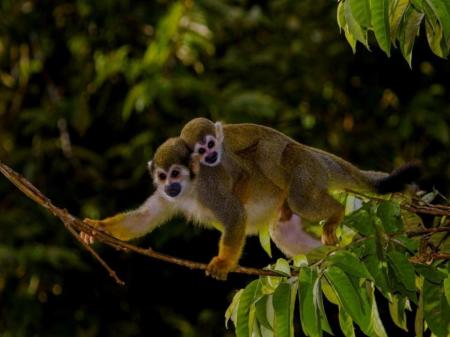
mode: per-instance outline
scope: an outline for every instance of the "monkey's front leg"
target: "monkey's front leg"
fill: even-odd
[[[174,205],[171,204],[159,195],[159,193],[155,193],[148,198],[146,202],[137,209],[129,212],[121,213],[111,217],[106,218],[102,220],[84,219],[85,222],[99,229],[107,232],[117,238],[123,240],[130,240],[142,236],[155,228],[173,216],[174,212]],[[87,243],[93,243],[95,233],[80,233],[80,237]]]
[[[205,273],[219,280],[226,280],[228,273],[236,268],[241,255],[245,240],[245,225],[241,223],[232,226],[232,228],[224,228],[224,230],[219,245],[219,254],[212,259],[208,265]]]
[[[208,265],[206,270],[206,274],[220,280],[226,280],[228,273],[236,268],[241,255],[245,240],[245,225],[246,217],[244,207],[236,200],[231,200],[235,202],[227,203],[225,204],[231,207],[224,207],[218,212],[217,216],[223,225],[223,230],[219,245],[219,254],[213,258]]]

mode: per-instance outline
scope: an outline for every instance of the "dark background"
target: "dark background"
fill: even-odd
[[[429,190],[436,186],[444,195],[449,193],[450,63],[431,54],[423,34],[415,44],[411,69],[396,49],[390,59],[373,44],[371,53],[358,44],[356,56],[340,33],[335,18],[336,2],[326,0],[223,1],[215,0],[187,1],[132,1],[116,0],[42,1],[0,0],[0,160],[22,173],[58,205],[81,217],[100,218],[138,206],[153,190],[145,165],[159,144],[169,137],[177,135],[185,122],[198,115],[228,122],[256,122],[276,128],[301,142],[330,151],[351,161],[363,168],[389,171],[408,160],[421,159],[425,170],[420,186]],[[253,278],[235,274],[225,283],[206,278],[202,273],[131,254],[120,253],[101,245],[94,246],[128,284],[122,288],[81,248],[58,221],[0,177],[0,336],[234,336],[232,330],[225,330],[223,315],[235,290],[244,286]],[[135,243],[181,257],[206,262],[215,254],[219,233],[193,227],[182,219],[176,219]],[[242,261],[242,265],[263,266],[271,261],[259,245],[257,238],[249,238]]]

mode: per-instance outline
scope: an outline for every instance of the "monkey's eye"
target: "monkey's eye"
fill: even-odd
[[[207,146],[209,149],[213,148],[215,144],[213,140],[210,140],[207,145]]]
[[[199,154],[204,154],[206,151],[206,149],[202,148],[201,147],[198,151]]]
[[[164,173],[159,173],[158,176],[160,180],[164,181],[167,177],[168,176]]]
[[[180,172],[177,170],[173,170],[171,173],[171,177],[173,178],[177,178],[179,176]]]

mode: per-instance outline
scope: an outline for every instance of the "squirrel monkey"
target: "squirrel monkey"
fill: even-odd
[[[420,169],[418,165],[413,163],[404,165],[391,173],[361,170],[339,157],[327,152],[298,143],[289,137],[271,128],[254,124],[227,124],[215,123],[205,118],[195,118],[185,125],[180,136],[198,159],[201,167],[217,167],[221,162],[224,154],[234,154],[248,162],[250,161],[268,180],[285,193],[286,202],[290,210],[304,219],[314,221],[325,220],[322,236],[322,243],[332,246],[338,242],[335,232],[337,227],[344,215],[344,207],[329,194],[329,190],[352,189],[358,191],[368,191],[381,194],[400,191],[409,183],[420,176]]]
[[[153,159],[149,164],[150,172],[157,190],[138,209],[101,220],[84,219],[85,222],[108,232],[119,239],[128,240],[144,235],[177,214],[183,214],[187,219],[221,230],[222,236],[218,255],[212,259],[206,273],[217,279],[226,279],[227,273],[236,266],[240,257],[246,235],[255,234],[262,226],[269,225],[272,237],[277,246],[288,255],[294,255],[319,245],[318,241],[309,236],[299,224],[301,220],[289,210],[288,206],[284,204],[284,196],[281,190],[271,183],[256,170],[250,175],[244,166],[253,163],[235,162],[228,158],[226,153],[216,154],[222,163],[213,167],[199,165],[195,156],[191,157],[191,152],[185,143],[181,138],[170,138],[158,148]],[[87,243],[93,243],[93,237],[87,233],[79,233]],[[279,225],[273,226],[279,221]]]

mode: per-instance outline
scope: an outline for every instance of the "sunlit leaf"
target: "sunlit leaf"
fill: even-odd
[[[341,305],[350,315],[355,322],[359,325],[362,325],[364,321],[364,315],[362,301],[361,297],[359,293],[355,288],[347,275],[340,269],[336,267],[328,267],[324,274],[330,285],[333,289],[338,298]]]
[[[259,280],[255,280],[246,286],[243,292],[240,296],[238,307],[237,316],[236,337],[247,337],[251,336],[253,327],[253,322],[252,318],[250,314],[252,309],[251,308],[254,304],[260,294],[260,284]]]
[[[390,33],[391,43],[395,43],[399,31],[400,25],[403,19],[407,9],[410,4],[410,0],[397,0],[392,2],[392,6],[390,12],[389,21],[390,29]]]
[[[370,26],[371,21],[371,17],[369,0],[347,0],[345,1],[349,1],[351,10],[355,19],[360,26],[366,28]]]
[[[372,28],[375,34],[376,39],[381,49],[390,57],[390,38],[389,15],[388,11],[389,5],[388,0],[370,0],[370,5],[372,12]]]
[[[311,337],[322,336],[319,314],[318,309],[315,305],[313,288],[317,278],[317,272],[313,269],[309,267],[301,267],[298,278],[299,282],[298,293],[300,321],[303,330],[306,335]]]
[[[340,327],[342,331],[346,337],[355,337],[355,329],[353,325],[353,321],[350,315],[341,307],[339,307],[339,321]]]
[[[406,319],[406,315],[405,310],[407,299],[404,297],[402,297],[394,294],[389,302],[389,309],[391,317],[393,321],[397,326],[406,331],[408,331]]]
[[[272,257],[271,246],[271,242],[269,230],[269,226],[263,226],[259,231],[259,239],[260,243],[264,250],[269,256],[270,257]]]
[[[321,323],[320,326],[322,330],[330,334],[333,334],[331,327],[328,321],[327,315],[324,307],[323,300],[321,285],[322,285],[321,278],[317,278],[313,286],[313,299],[315,308],[317,308]]]
[[[340,1],[337,8],[337,18],[338,24],[341,30],[344,30],[344,33],[346,38],[352,49],[353,53],[356,53],[356,39],[352,34],[349,29],[345,16],[345,10],[344,1]]]
[[[404,19],[401,25],[400,30],[399,36],[400,48],[403,56],[411,67],[412,57],[412,51],[416,37],[419,33],[420,25],[424,17],[424,14],[416,10],[410,5],[405,12]]]
[[[260,324],[270,330],[274,329],[273,328],[273,320],[269,321],[268,316],[268,307],[272,306],[272,295],[265,295],[255,303],[256,313],[256,318]]]
[[[367,39],[367,31],[363,28],[360,25],[356,20],[354,16],[351,8],[350,1],[345,1],[344,4],[344,12],[345,18],[349,31],[356,39],[358,41],[362,43],[368,48]]]
[[[375,293],[375,289],[373,285],[367,282],[366,282],[368,290],[368,294],[369,298],[368,300],[370,304],[370,327],[376,337],[386,337],[388,336],[386,332],[385,328],[379,314],[378,306],[376,300]]]
[[[245,289],[240,289],[233,297],[232,301],[228,307],[225,313],[225,327],[228,328],[228,323],[230,319],[231,319],[236,326],[237,322],[237,311],[240,298],[244,290]]]
[[[424,0],[432,9],[442,27],[444,40],[446,41],[449,39],[450,35],[450,13],[448,9],[448,1],[444,0]],[[447,3],[447,6],[444,4]]]
[[[342,251],[337,251],[331,254],[327,259],[327,260],[331,265],[335,265],[343,270],[347,273],[360,278],[366,278],[370,279],[372,278],[369,272],[366,267],[355,255],[350,252],[341,250]]]
[[[292,318],[293,314],[293,307],[291,307],[291,291],[290,284],[286,283],[281,283],[274,293],[273,296],[273,306],[275,315],[274,326],[274,332],[277,337],[289,337],[293,336],[293,322]]]

